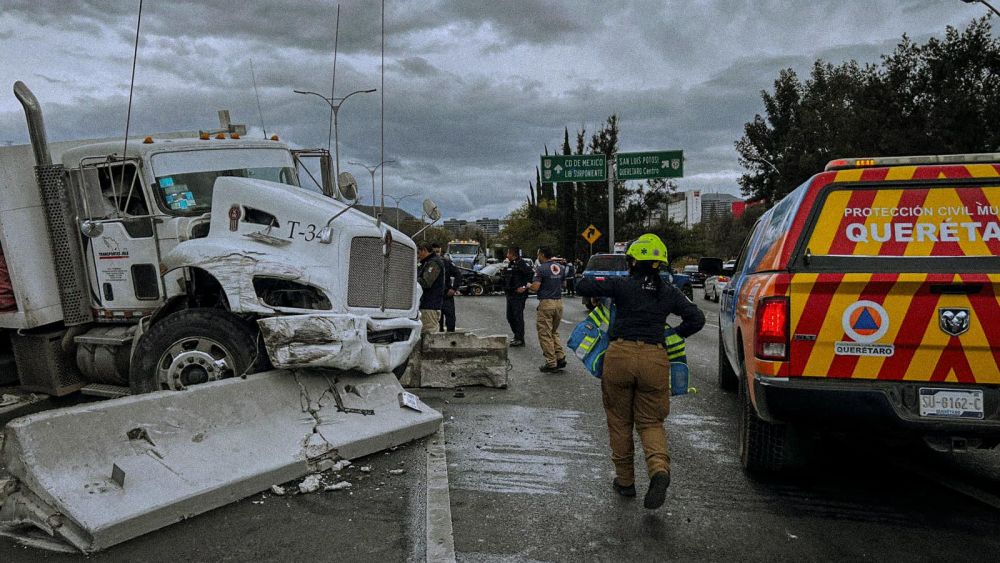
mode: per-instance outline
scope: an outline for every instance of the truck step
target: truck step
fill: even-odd
[[[128,386],[122,386],[106,384],[88,384],[80,390],[82,394],[92,396],[107,398],[118,398],[128,396],[131,394]]]

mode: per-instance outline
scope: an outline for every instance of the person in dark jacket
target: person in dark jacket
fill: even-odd
[[[442,306],[444,301],[446,276],[443,260],[434,252],[430,243],[422,243],[418,246],[417,255],[420,262],[418,269],[418,282],[423,291],[420,300],[419,307],[423,333],[438,332]]]
[[[622,496],[635,497],[633,458],[634,454],[633,428],[637,431],[645,454],[650,483],[643,505],[649,509],[659,508],[663,504],[670,481],[670,461],[663,422],[669,411],[670,387],[670,362],[664,344],[664,326],[668,315],[676,314],[683,320],[675,329],[676,334],[685,338],[697,332],[704,326],[705,318],[701,310],[672,285],[663,281],[658,270],[667,264],[667,248],[655,234],[645,234],[632,243],[627,250],[630,276],[621,278],[607,278],[601,281],[591,278],[582,278],[577,285],[577,292],[582,296],[612,298],[615,308],[614,318],[609,330],[610,343],[603,363],[602,391],[616,476],[611,485]]]
[[[507,265],[504,271],[504,289],[506,297],[506,317],[513,333],[513,338],[510,344],[511,347],[520,347],[525,345],[524,338],[524,310],[528,294],[528,289],[534,276],[533,268],[520,257],[520,248],[512,247],[507,250]]]
[[[441,312],[441,318],[439,322],[439,331],[444,332],[447,328],[447,332],[454,332],[456,328],[456,320],[455,297],[461,284],[462,276],[460,269],[456,266],[448,255],[444,255],[441,251],[442,247],[439,243],[434,243],[432,247],[434,253],[443,259],[445,276],[446,274],[445,292]]]

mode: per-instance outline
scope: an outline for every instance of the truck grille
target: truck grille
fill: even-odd
[[[413,304],[413,289],[415,281],[415,254],[413,249],[399,242],[393,242],[391,252],[384,270],[382,254],[383,240],[378,237],[354,237],[351,244],[348,286],[348,307],[383,308],[383,278],[384,280],[384,305],[386,309],[410,309]]]

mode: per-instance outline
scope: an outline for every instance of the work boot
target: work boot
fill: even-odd
[[[519,339],[515,339],[510,342],[510,347],[521,347],[525,346],[525,342],[523,340]]]
[[[550,366],[547,364],[543,364],[539,367],[539,371],[545,373],[553,373],[559,371],[559,368],[556,366]]]
[[[656,509],[662,506],[665,500],[666,491],[670,483],[670,471],[656,473],[651,477],[649,488],[644,499],[644,507],[648,509]]]
[[[613,488],[619,495],[623,497],[627,497],[631,498],[636,496],[636,490],[634,484],[626,486],[620,485],[617,479],[618,478],[614,478],[612,484]]]
[[[557,363],[557,369],[562,369],[566,367],[567,365],[566,359],[564,356],[563,358],[558,360]]]

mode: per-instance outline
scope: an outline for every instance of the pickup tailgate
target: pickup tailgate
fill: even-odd
[[[835,188],[817,201],[818,208],[803,250],[810,266],[792,276],[790,289],[790,376],[1000,384],[1000,267],[1000,222],[996,216],[1000,201],[1000,186],[986,185],[945,183],[923,187],[848,185]]]
[[[847,274],[795,274],[790,284],[791,324],[790,376],[978,383],[1000,383],[1000,299],[995,290],[1000,284],[1000,275],[984,274],[851,273]]]

